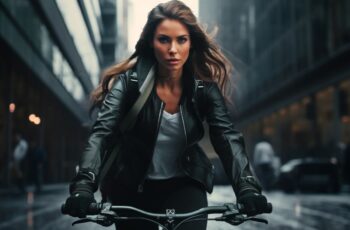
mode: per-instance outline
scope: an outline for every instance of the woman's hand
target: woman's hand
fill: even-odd
[[[68,214],[74,217],[78,217],[81,218],[85,217],[88,213],[89,207],[91,203],[96,203],[96,199],[95,201],[94,196],[92,193],[84,192],[78,192],[73,194],[66,200],[65,205],[65,209],[67,213]]]
[[[273,211],[271,209],[271,204],[268,204],[267,200],[265,196],[261,194],[253,192],[249,192],[244,194],[238,198],[238,203],[243,204],[243,210],[241,211],[249,216],[252,216],[263,213],[269,212]]]

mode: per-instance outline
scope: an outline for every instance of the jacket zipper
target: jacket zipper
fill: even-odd
[[[161,105],[161,107],[159,113],[157,122],[157,126],[155,142],[153,146],[152,155],[152,159],[153,157],[154,151],[157,139],[157,138],[159,131],[161,120],[163,112],[164,106],[165,108],[165,104],[162,100]],[[141,182],[138,186],[138,190],[136,190],[140,193],[144,192],[143,191],[143,186],[147,175],[147,171],[143,178]]]
[[[182,105],[180,105],[180,112],[181,118],[183,125],[184,132],[185,138],[185,150],[187,146],[188,141],[187,143],[188,139],[187,141],[187,134],[184,120],[183,115]]]
[[[183,127],[184,131],[185,139],[185,144],[182,154],[178,159],[178,162],[182,169],[183,169],[182,162],[181,163],[182,157],[181,157],[186,151],[188,142],[187,137],[187,135],[185,123],[184,121],[182,107],[180,103],[180,114]],[[188,176],[186,172],[184,173]],[[185,171],[184,169],[183,171]],[[188,159],[189,161],[189,158]]]
[[[185,137],[186,139],[186,143],[183,154],[186,152],[188,141],[187,143],[188,139],[187,141],[187,135],[186,128],[183,116],[182,107],[180,104],[180,112],[183,125]],[[205,187],[206,187],[204,183],[199,180],[196,180],[198,179],[192,177],[186,170],[184,170],[181,160],[181,156],[180,159],[180,164],[185,174],[189,177],[195,180],[201,184]],[[190,159],[188,155],[186,161],[190,161]]]

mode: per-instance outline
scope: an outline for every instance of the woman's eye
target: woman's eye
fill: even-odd
[[[159,42],[164,44],[165,43],[169,42],[169,38],[165,37],[159,37],[158,40]]]
[[[182,38],[178,38],[179,45],[180,44],[185,44],[183,43],[187,42],[187,38],[185,37],[180,37]]]

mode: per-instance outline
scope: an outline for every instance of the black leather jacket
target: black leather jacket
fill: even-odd
[[[103,157],[113,145],[115,138],[122,138],[122,152],[114,164],[106,179],[103,183],[119,183],[120,181],[140,191],[151,161],[163,110],[165,105],[156,94],[155,87],[142,109],[132,130],[121,136],[118,128],[124,115],[136,99],[137,94],[131,90],[130,76],[137,76],[139,86],[142,84],[151,66],[144,61],[139,61],[134,69],[125,74],[121,74],[104,101],[92,130],[88,143],[80,162],[80,171],[72,183],[70,188],[72,193],[79,185],[90,185],[92,192],[97,190],[97,182],[94,175],[98,175]],[[254,192],[261,192],[260,186],[252,176],[245,150],[243,136],[234,127],[229,117],[223,97],[216,83],[195,80],[195,77],[183,75],[183,92],[180,101],[180,111],[186,139],[186,145],[179,160],[184,173],[204,186],[208,192],[212,192],[213,186],[214,168],[198,144],[204,134],[202,122],[206,120],[209,126],[210,138],[214,148],[221,160],[228,177],[237,196],[243,192],[250,190]]]

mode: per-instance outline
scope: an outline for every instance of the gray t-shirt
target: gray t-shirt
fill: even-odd
[[[148,179],[166,179],[174,177],[183,176],[183,172],[181,172],[179,164],[179,159],[180,155],[184,149],[185,145],[185,139],[184,130],[182,122],[180,113],[171,114],[163,110],[162,118],[158,134],[154,152],[152,160],[147,176]]]

